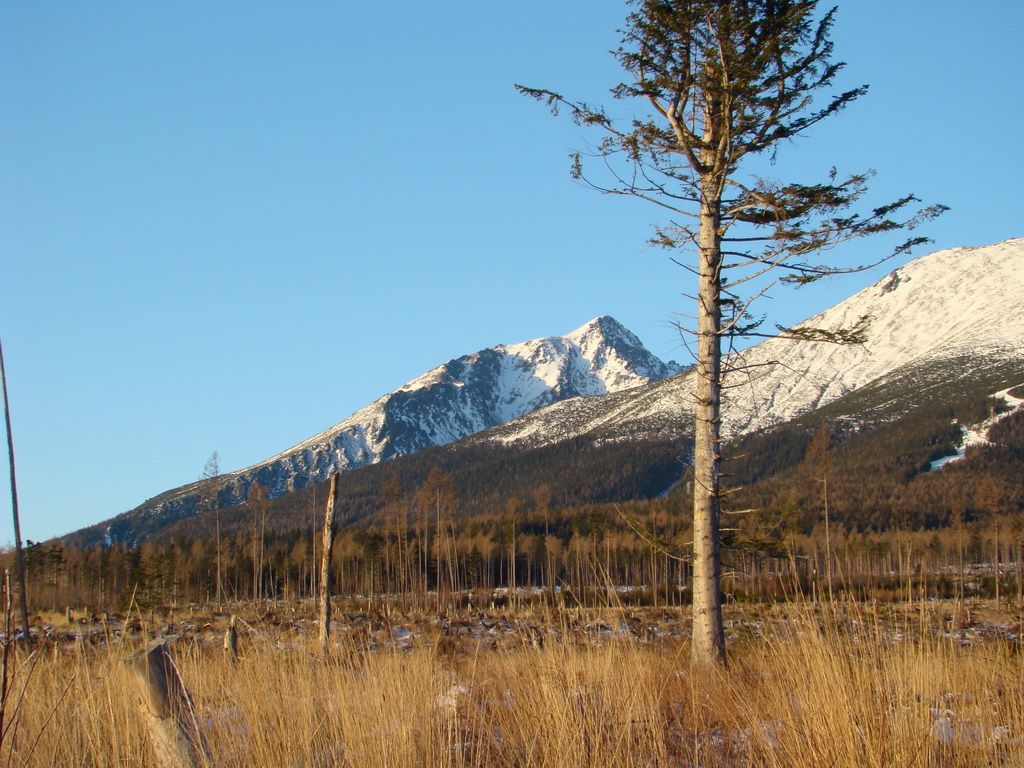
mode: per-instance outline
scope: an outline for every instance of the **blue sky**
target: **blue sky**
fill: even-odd
[[[689,311],[690,276],[644,242],[661,214],[638,202],[590,193],[568,178],[568,152],[585,144],[585,132],[514,92],[513,82],[549,88],[630,114],[606,93],[620,78],[612,56],[627,6],[606,0],[502,3],[472,2],[64,2],[8,0],[0,6],[0,321],[14,426],[23,537],[39,540],[111,517],[171,487],[195,480],[215,449],[226,472],[256,463],[316,433],[437,364],[480,348],[569,332],[599,314],[613,314],[660,356],[685,361],[672,313]],[[1024,167],[1019,50],[1024,8],[1011,1],[953,2],[859,0],[841,5],[834,33],[837,58],[849,63],[836,87],[872,84],[868,96],[779,153],[775,174],[810,183],[836,165],[842,172],[876,168],[875,202],[910,192],[953,209],[927,229],[937,248],[986,244],[1024,235],[1018,186]],[[881,277],[892,266],[799,291],[777,291],[760,306],[774,321],[795,323]],[[0,488],[0,543],[13,539],[6,471]],[[872,260],[887,244],[865,241],[846,250],[850,260]]]

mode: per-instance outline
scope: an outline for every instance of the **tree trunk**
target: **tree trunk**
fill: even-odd
[[[1001,564],[1000,526],[997,521],[995,528],[995,598],[997,611],[999,609],[1001,602],[1000,578]]]
[[[721,507],[720,482],[721,337],[720,276],[721,259],[719,226],[720,220],[720,193],[711,181],[705,181],[700,215],[700,265],[698,307],[694,466],[694,522],[693,623],[692,659],[700,665],[725,664],[725,651],[720,584],[721,574],[719,524]]]
[[[338,474],[334,474],[331,480],[324,521],[321,571],[320,576],[320,642],[325,654],[328,650],[331,615],[330,588],[330,566],[333,544],[335,506],[338,478]]]
[[[216,523],[216,600],[218,608],[218,613],[223,611],[222,589],[222,565],[221,542],[221,535],[219,511],[219,507],[215,507]],[[216,505],[216,501],[212,502]]]
[[[1021,555],[1024,553],[1024,540],[1018,539],[1016,542],[1016,550],[1015,554],[1016,560],[1017,604],[1019,610],[1024,605],[1024,579],[1021,577],[1024,576],[1024,556]]]
[[[963,528],[965,511],[961,509],[958,512],[958,597],[957,605],[958,609],[962,610],[965,604],[965,572],[964,561]]]
[[[27,606],[27,590],[26,569],[20,529],[20,520],[17,489],[15,459],[12,429],[2,345],[0,345],[0,387],[2,391],[9,457],[10,485],[12,500],[13,523],[15,538],[17,568],[20,590],[20,606],[24,635],[24,641],[27,646],[32,644]]]
[[[826,472],[823,477],[823,494],[826,549],[826,574],[829,602],[834,604],[832,562],[830,532],[830,522],[828,502],[828,477]]]

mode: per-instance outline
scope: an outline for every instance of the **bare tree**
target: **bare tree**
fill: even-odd
[[[827,421],[823,421],[811,441],[805,459],[808,471],[812,479],[821,485],[821,495],[825,529],[826,561],[826,575],[828,596],[830,602],[834,602],[833,585],[833,570],[830,525],[828,483],[833,464],[830,452],[832,441],[831,427]]]
[[[32,641],[30,632],[27,605],[27,588],[25,562],[20,529],[20,520],[17,489],[15,456],[5,368],[3,355],[2,344],[0,344],[0,383],[2,390],[9,459],[10,483],[18,576],[20,585],[20,608],[24,632],[24,642],[29,646]]]
[[[781,282],[802,285],[826,276],[869,267],[838,267],[821,260],[822,252],[859,237],[913,227],[945,209],[940,205],[905,214],[917,199],[912,194],[857,214],[851,210],[865,196],[871,172],[841,176],[833,168],[824,182],[808,184],[761,178],[746,167],[755,157],[774,156],[780,146],[843,109],[867,91],[866,85],[815,102],[816,92],[830,87],[843,64],[832,61],[833,44],[829,38],[836,9],[817,17],[817,0],[633,0],[620,47],[614,53],[627,77],[610,91],[616,99],[628,101],[637,111],[629,120],[616,120],[602,108],[548,90],[518,86],[519,90],[557,110],[567,109],[576,123],[603,131],[603,139],[586,153],[573,154],[572,176],[602,193],[633,196],[656,204],[670,219],[656,230],[651,242],[672,251],[674,259],[697,277],[695,328],[688,329],[696,339],[694,484],[693,659],[699,663],[726,663],[720,584],[720,549],[723,341],[759,334],[760,321],[749,314],[750,303],[769,289],[773,271]],[[787,338],[852,343],[864,341],[867,318],[847,329],[803,328],[779,329]],[[892,257],[927,239],[915,236],[895,248]]]
[[[331,614],[331,592],[330,571],[334,538],[335,510],[339,474],[335,473],[331,478],[323,527],[323,541],[321,571],[319,586],[320,643],[325,656],[329,651],[329,645]]]
[[[994,552],[995,556],[994,571],[995,577],[994,584],[997,609],[1001,602],[1001,566],[1002,562],[1000,513],[1004,504],[1005,494],[1005,488],[993,474],[985,474],[975,490],[975,498],[977,506],[987,516],[987,521],[993,525],[995,535]]]
[[[220,474],[219,453],[215,450],[205,464],[200,479],[203,483],[201,498],[207,509],[214,512],[216,519],[216,602],[218,606],[218,610],[222,610],[222,558],[221,535],[217,480]]]
[[[264,558],[265,554],[265,529],[267,506],[268,488],[256,480],[250,490],[247,502],[254,513],[259,513],[259,527],[258,550],[256,544],[257,538],[255,533],[256,523],[256,515],[253,516],[253,598],[257,605],[261,606],[265,597],[263,587]]]

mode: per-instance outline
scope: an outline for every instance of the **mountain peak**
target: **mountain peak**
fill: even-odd
[[[565,338],[576,340],[575,339],[596,333],[607,335],[618,335],[624,333],[634,336],[623,325],[613,317],[609,315],[601,315],[591,320],[565,336]]]
[[[637,350],[644,349],[643,345],[639,338],[614,318],[609,315],[602,315],[594,319],[565,336],[567,340],[582,347],[589,346],[595,343],[602,343],[623,350]]]

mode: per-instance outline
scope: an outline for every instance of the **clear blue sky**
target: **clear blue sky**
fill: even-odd
[[[167,489],[196,479],[214,449],[226,472],[256,463],[316,433],[437,364],[484,347],[569,332],[600,313],[616,316],[661,357],[684,360],[672,313],[689,311],[690,277],[644,243],[660,212],[633,201],[596,195],[569,180],[567,154],[584,143],[585,133],[513,91],[515,81],[606,104],[620,73],[611,55],[627,6],[608,0],[488,2],[76,2],[9,0],[0,5],[0,329],[7,363],[24,537],[39,540],[111,517]],[[871,83],[870,95],[779,154],[779,177],[816,182],[834,165],[843,170],[877,169],[877,203],[909,191],[954,209],[928,229],[936,248],[986,244],[1024,235],[1019,184],[1024,171],[1019,51],[1024,8],[1014,1],[849,0],[841,5],[834,34],[837,58],[848,62],[840,87]],[[879,278],[879,270],[797,293],[781,291],[761,307],[780,322],[796,322]],[[0,543],[13,540],[6,466],[0,482]],[[849,255],[869,260],[886,246],[864,242]]]

